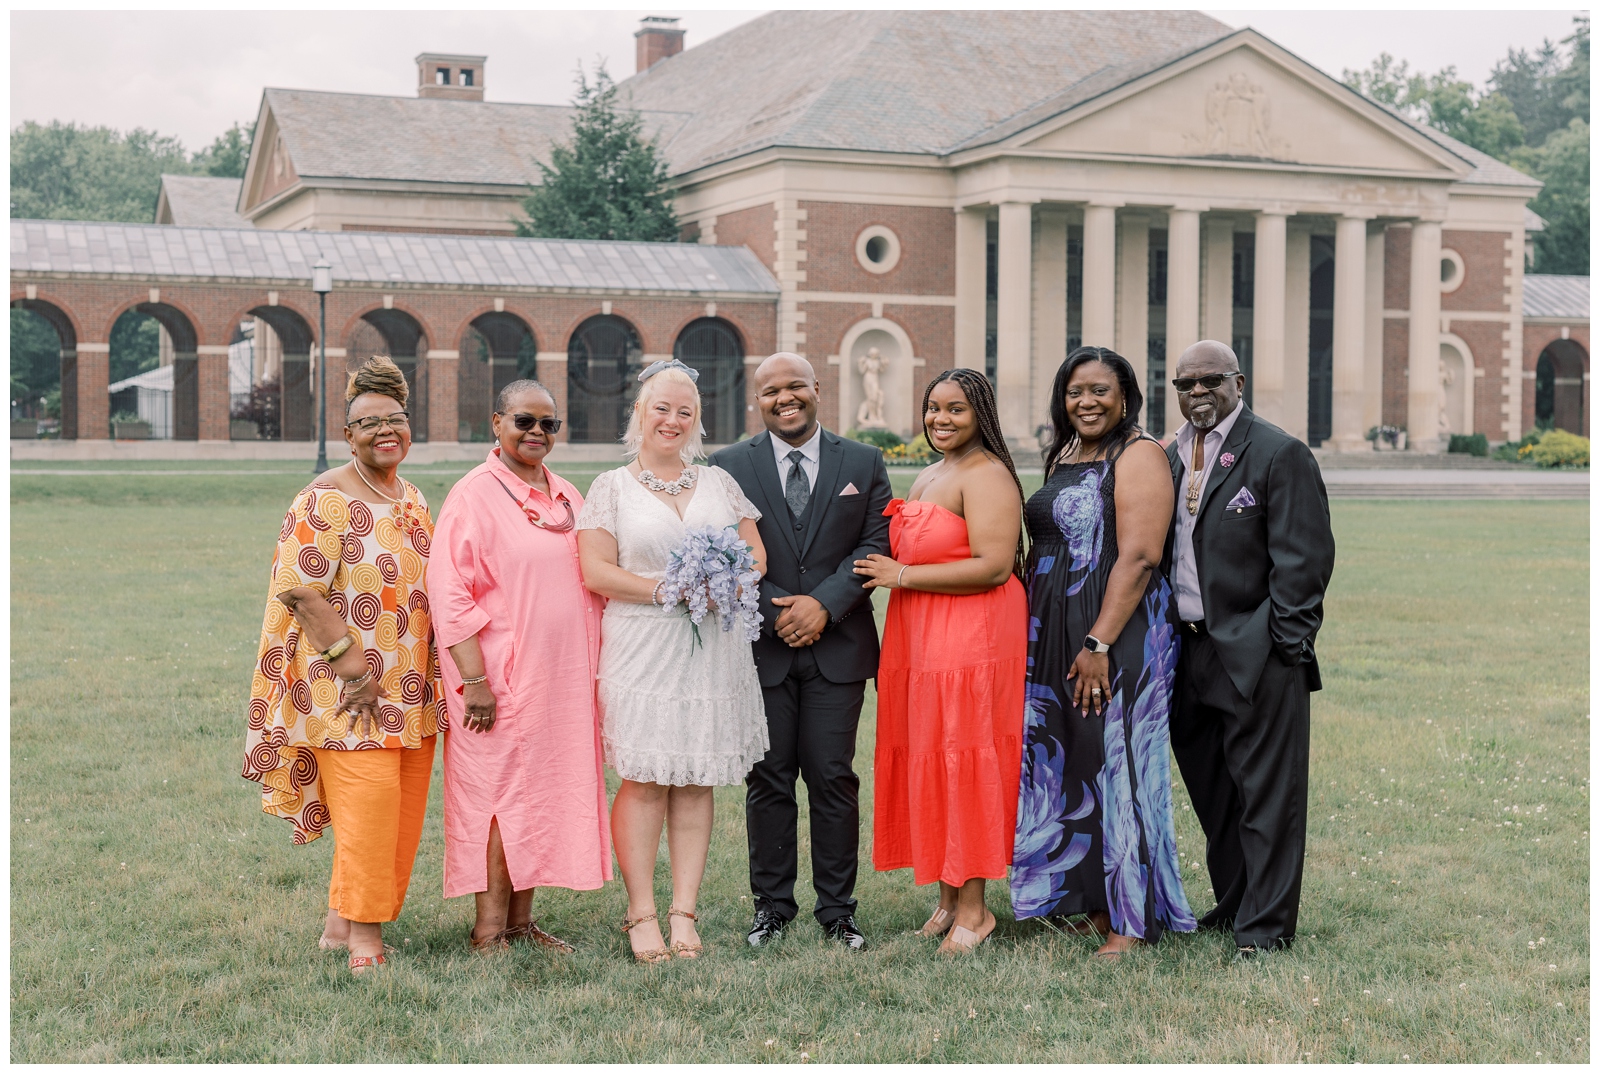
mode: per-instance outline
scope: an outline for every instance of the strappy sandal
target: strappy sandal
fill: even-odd
[[[531,920],[525,924],[508,928],[503,934],[508,940],[529,942],[547,950],[563,954],[573,954],[575,949],[571,944],[542,930]]]
[[[383,954],[372,956],[363,956],[351,955],[348,960],[348,968],[353,976],[359,976],[387,963]]]
[[[993,932],[997,924],[995,917],[990,913],[985,924],[976,933],[961,926],[953,926],[939,950],[942,955],[971,955],[977,945],[986,940]]]
[[[491,936],[481,939],[474,938],[473,930],[469,930],[468,936],[469,948],[473,951],[480,954],[488,954],[509,948],[508,930],[504,930]]]
[[[672,956],[671,952],[664,947],[648,951],[634,951],[633,956],[636,962],[647,964],[657,964],[670,960]],[[619,927],[625,933],[629,933],[632,929],[645,922],[657,920],[657,915],[653,913],[638,918],[626,919]]]
[[[322,951],[343,951],[348,950],[348,942],[333,942],[324,935],[319,937],[318,948]],[[397,954],[397,948],[385,942],[383,946],[385,954]]]
[[[700,957],[703,951],[703,944],[699,942],[692,944],[682,941],[672,942],[671,949],[672,953],[675,957],[685,959],[694,959]],[[675,916],[684,918],[697,924],[698,920],[697,914],[673,908],[668,912],[670,928],[670,919]]]
[[[951,928],[954,920],[954,915],[942,907],[936,907],[934,912],[923,926],[913,934],[926,938],[936,938],[941,936]]]
[[[1070,935],[1103,937],[1107,934],[1102,932],[1092,921],[1088,915],[1084,915],[1076,920],[1069,920],[1065,918],[1053,919],[1047,919],[1051,926]]]

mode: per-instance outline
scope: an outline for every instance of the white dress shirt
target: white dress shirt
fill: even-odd
[[[1177,521],[1172,580],[1179,616],[1185,622],[1204,621],[1205,615],[1192,540],[1198,515],[1189,513],[1187,506],[1187,493],[1191,472],[1195,438],[1199,430],[1186,421],[1176,435],[1175,439],[1182,468],[1175,508]],[[1199,485],[1202,497],[1225,441],[1244,409],[1242,400],[1232,412],[1206,433],[1204,444],[1204,466]]]
[[[781,488],[786,488],[791,466],[788,460],[789,452],[797,450],[803,454],[799,464],[807,479],[809,489],[814,491],[820,467],[821,426],[818,422],[811,437],[805,444],[795,447],[773,434],[768,434],[777,462]]]

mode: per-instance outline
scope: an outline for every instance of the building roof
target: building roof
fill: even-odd
[[[270,109],[296,173],[302,179],[368,179],[434,183],[499,185],[522,188],[539,181],[538,161],[549,161],[551,145],[570,139],[573,108],[561,106],[382,96],[270,88],[264,91],[263,105]],[[666,140],[683,123],[683,116],[646,114],[646,132]]]
[[[688,116],[664,147],[675,174],[772,146],[924,154],[942,152],[1108,68],[1137,67],[1148,59],[1194,49],[1230,33],[1230,27],[1196,11],[842,11],[773,11],[665,60],[620,85],[635,107]]]
[[[1588,321],[1590,315],[1590,277],[1540,274],[1526,274],[1523,278],[1523,317],[1528,318],[1556,318]]]
[[[253,226],[236,212],[242,180],[235,178],[162,174],[157,209],[156,223],[198,227],[247,227]]]
[[[305,282],[319,256],[331,261],[335,283],[353,286],[691,294],[769,299],[778,294],[778,283],[748,248],[678,243],[579,241],[423,234],[215,229],[95,222],[11,220],[11,269],[13,273],[70,273],[106,276],[165,277]]]

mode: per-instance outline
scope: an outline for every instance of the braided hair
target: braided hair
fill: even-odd
[[[927,412],[932,390],[939,384],[948,381],[954,382],[963,392],[976,417],[981,447],[1002,461],[1012,477],[1021,502],[1025,503],[1026,499],[1010,453],[1006,445],[998,416],[994,390],[983,373],[967,368],[953,368],[942,372],[930,381],[925,389],[922,405],[922,431],[924,440],[936,454],[942,455],[927,434]],[[1012,574],[1022,579],[1025,570],[1023,537],[1020,527]]]
[[[1072,376],[1077,368],[1089,362],[1098,362],[1107,367],[1117,379],[1125,404],[1124,414],[1107,432],[1100,442],[1108,445],[1107,460],[1113,462],[1127,444],[1138,437],[1138,418],[1144,403],[1133,366],[1127,359],[1108,348],[1084,346],[1072,352],[1059,368],[1052,385],[1050,401],[1051,439],[1042,451],[1046,480],[1062,457],[1077,446],[1079,437],[1067,414],[1065,393]]]

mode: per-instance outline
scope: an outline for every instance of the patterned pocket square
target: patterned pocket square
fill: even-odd
[[[1242,487],[1239,491],[1227,505],[1227,509],[1239,509],[1256,506],[1257,502],[1247,487]]]
[[[844,487],[839,494],[841,496],[855,495],[859,494],[859,491],[852,481]]]

